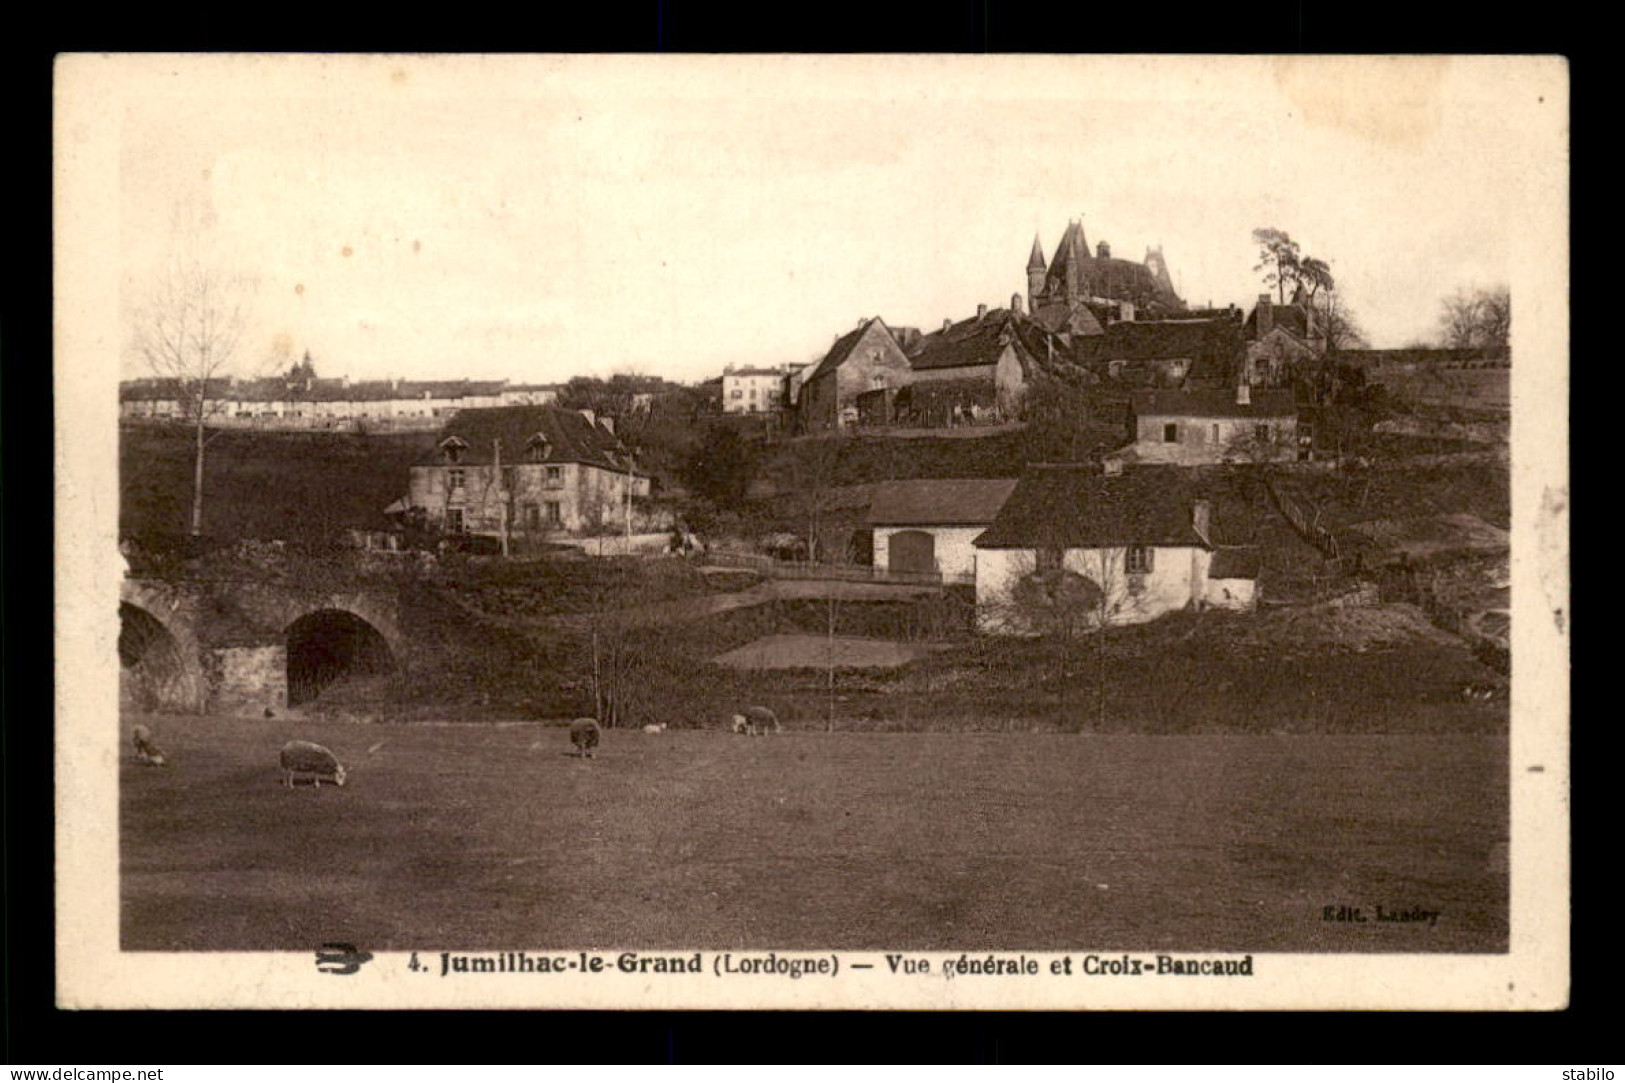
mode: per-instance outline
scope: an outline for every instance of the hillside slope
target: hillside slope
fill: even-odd
[[[435,433],[368,435],[292,432],[248,432],[229,430],[211,434],[205,457],[204,534],[220,538],[278,538],[294,542],[325,543],[347,528],[384,528],[383,509],[407,491],[410,464],[434,445]],[[190,526],[194,456],[193,435],[183,427],[123,426],[120,433],[121,534],[129,538],[185,534]]]

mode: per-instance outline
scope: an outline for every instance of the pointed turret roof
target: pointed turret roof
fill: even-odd
[[[1036,231],[1027,268],[1030,271],[1036,270],[1043,271],[1047,265],[1040,243],[1039,236]]]

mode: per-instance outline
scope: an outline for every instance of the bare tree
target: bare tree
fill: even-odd
[[[1441,302],[1440,325],[1444,345],[1451,348],[1478,348],[1503,351],[1509,344],[1511,313],[1510,292],[1504,285],[1485,289],[1461,290]]]
[[[777,479],[789,497],[788,502],[798,519],[806,523],[807,550],[808,560],[818,560],[821,554],[820,541],[825,518],[835,505],[836,489],[841,478],[839,467],[844,442],[833,438],[815,438],[789,448]]]
[[[204,472],[208,421],[223,409],[223,395],[249,320],[255,286],[250,280],[189,249],[175,256],[155,282],[136,314],[132,345],[155,377],[171,385],[182,409],[182,418],[195,428],[194,489],[190,533],[195,537],[203,533]]]

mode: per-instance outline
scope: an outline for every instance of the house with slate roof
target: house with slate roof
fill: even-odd
[[[1190,319],[1180,318],[1149,322],[1135,320],[1110,323],[1099,335],[1074,338],[1067,353],[1070,359],[1102,380],[1124,387],[1176,389],[1184,387],[1233,386],[1243,366],[1245,347],[1239,311],[1221,312],[1214,316]]]
[[[429,526],[444,532],[500,536],[505,521],[510,537],[538,539],[620,523],[629,491],[632,498],[648,497],[651,478],[637,471],[628,451],[604,423],[582,412],[547,405],[465,409],[443,425],[434,449],[411,467],[408,506],[421,509]]]
[[[1231,389],[1157,390],[1135,391],[1129,398],[1135,442],[1124,454],[1128,460],[1147,463],[1168,463],[1189,466],[1233,462],[1293,461],[1299,457],[1296,405],[1292,391],[1253,388],[1243,383]]]
[[[955,323],[946,322],[941,331],[919,337],[906,352],[911,372],[910,384],[896,396],[896,414],[910,423],[932,428],[965,422],[997,422],[1017,419],[1034,376],[1066,355],[1066,348],[1047,329],[1021,313],[1018,294],[1008,309],[990,309],[979,304],[976,317]]]
[[[1319,360],[1327,352],[1327,340],[1323,329],[1319,327],[1310,299],[1300,285],[1290,304],[1276,305],[1268,293],[1262,293],[1245,323],[1247,369],[1246,380],[1257,386],[1289,386],[1295,368],[1302,364]]]
[[[837,338],[825,356],[809,374],[803,384],[799,408],[803,432],[818,432],[842,429],[855,425],[859,421],[858,396],[877,391],[893,394],[910,382],[912,374],[909,360],[882,319],[875,317],[859,321],[855,330]]]
[[[895,572],[940,573],[948,581],[968,581],[974,578],[976,556],[973,541],[992,524],[998,512],[1016,486],[1015,479],[975,479],[958,478],[888,481],[877,484],[871,495],[867,523],[873,534],[873,565]]]
[[[1084,622],[1095,627],[1148,621],[1177,610],[1211,607],[1248,608],[1254,604],[1257,563],[1250,550],[1228,544],[1203,480],[1191,472],[1165,466],[1139,467],[1112,474],[1090,464],[1035,465],[1028,468],[988,528],[974,540],[978,623],[985,632],[1026,635],[1037,631],[1035,608],[1056,597],[1071,598]]]

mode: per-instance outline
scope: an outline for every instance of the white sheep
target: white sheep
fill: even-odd
[[[743,713],[734,715],[732,722],[732,732],[756,736],[781,732],[781,727],[776,715],[771,709],[760,706],[746,707]]]
[[[570,739],[578,756],[593,758],[593,750],[600,743],[601,731],[597,721],[592,718],[578,718],[570,724]]]
[[[290,741],[282,747],[280,759],[285,785],[291,788],[295,783],[295,776],[309,776],[313,784],[319,788],[323,781],[331,782],[341,787],[345,785],[347,773],[330,749],[308,741]]]
[[[664,732],[666,728],[666,723],[650,723],[642,727],[644,733],[657,733]]]
[[[167,765],[166,757],[162,750],[155,744],[151,730],[146,725],[136,724],[131,731],[137,760],[145,765],[162,767]]]

